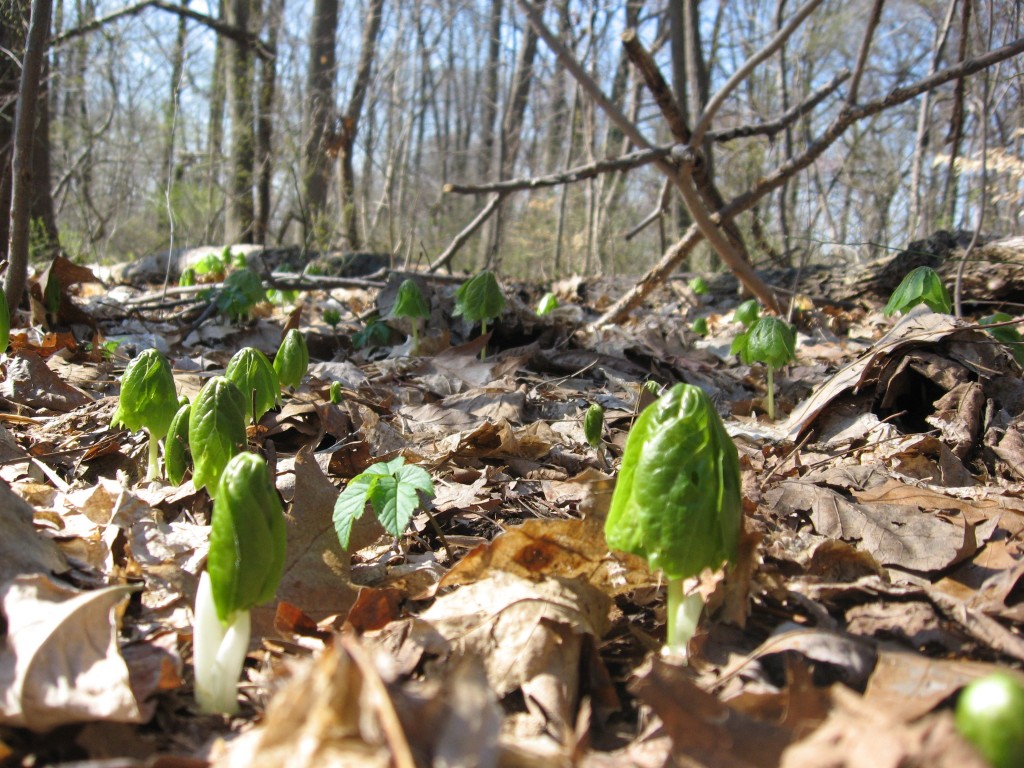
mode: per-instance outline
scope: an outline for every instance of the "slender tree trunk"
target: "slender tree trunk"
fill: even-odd
[[[41,94],[40,81],[44,66],[47,36],[50,24],[51,0],[33,0],[20,82],[13,140],[12,181],[10,216],[10,233],[7,254],[9,265],[5,278],[4,288],[8,304],[12,308],[20,305],[27,279],[33,189],[41,184],[49,185],[49,177],[33,179],[34,164],[33,160],[34,138],[36,132],[48,127],[48,121],[43,125],[37,125],[37,110],[46,111],[45,92]]]
[[[165,192],[170,201],[167,207],[168,220],[164,223],[170,231],[173,231],[173,189],[176,179],[174,164],[175,138],[183,70],[184,70],[184,55],[187,36],[187,18],[182,14],[178,18],[177,33],[171,59],[170,93],[164,112],[164,140],[162,168],[165,173]],[[191,0],[180,0],[181,8],[187,8]]]
[[[221,198],[221,173],[224,144],[224,109],[226,98],[227,45],[224,37],[217,34],[215,42],[208,127],[207,165],[207,219],[205,237],[205,242],[216,242],[216,231],[219,214],[223,207],[219,202]],[[219,20],[226,20],[226,5],[231,0],[220,0],[218,15]]]
[[[248,44],[232,40],[227,43],[229,64],[228,96],[231,112],[231,176],[226,233],[226,239],[232,243],[251,243],[254,239],[254,218],[255,144],[253,90],[253,56]],[[227,23],[242,29],[249,30],[252,5],[252,0],[228,0]]]
[[[335,50],[338,22],[339,0],[315,0],[310,31],[310,56],[307,69],[305,118],[306,134],[304,138],[303,171],[303,195],[306,214],[302,217],[306,230],[304,239],[308,244],[312,238],[319,245],[323,245],[328,233],[324,215],[326,209],[330,174],[329,153],[334,151],[328,145],[332,135],[332,124],[335,113],[335,93],[336,63]]]
[[[257,120],[256,151],[258,172],[256,190],[256,213],[254,225],[254,239],[257,244],[266,246],[271,209],[271,184],[273,169],[273,116],[276,88],[277,39],[284,12],[284,0],[270,0],[264,18],[265,42],[274,53],[273,57],[261,59],[261,74],[259,94],[259,112]]]
[[[955,83],[952,113],[950,117],[950,125],[947,140],[950,146],[950,155],[942,197],[943,224],[950,229],[955,228],[959,175],[957,161],[960,155],[964,132],[965,113],[964,109],[965,93],[965,78],[959,78]],[[966,57],[970,32],[970,20],[972,8],[972,0],[965,0],[962,7],[958,60],[962,62]]]
[[[479,160],[479,173],[481,180],[485,180],[492,172],[493,155],[496,132],[496,123],[498,112],[500,55],[501,43],[502,0],[491,0],[488,31],[488,50],[485,68],[485,87],[482,95],[481,134],[481,146]]]

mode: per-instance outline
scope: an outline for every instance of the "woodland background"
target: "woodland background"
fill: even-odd
[[[435,0],[358,2],[274,0],[157,0],[128,5],[108,0],[55,0],[33,156],[32,253],[40,259],[59,242],[68,255],[94,263],[209,243],[299,244],[313,250],[373,250],[420,262],[433,260],[484,206],[484,194],[444,194],[444,186],[540,176],[626,154],[636,148],[581,89],[511,0]],[[955,79],[857,121],[812,164],[794,173],[736,221],[754,262],[850,264],[942,228],[975,227],[983,214],[987,231],[1006,235],[1020,232],[1024,87],[1013,59],[974,77]],[[787,41],[748,75],[718,111],[704,146],[709,175],[728,201],[815,141],[845,103],[867,103],[1020,36],[1018,2],[887,2],[822,2]],[[583,2],[556,0],[535,6],[543,19],[613,103],[658,147],[674,140],[619,39],[631,27],[670,82],[682,115],[690,125],[715,91],[798,10],[788,0]],[[459,269],[498,267],[509,276],[641,272],[690,224],[686,209],[667,194],[660,171],[651,164],[508,197],[452,262]],[[5,0],[0,9],[0,211],[9,209],[10,138],[29,11],[29,0]],[[860,40],[872,17],[878,19],[869,53]],[[770,123],[801,105],[810,106],[785,125]],[[0,253],[7,247],[7,218],[0,215]],[[709,266],[700,248],[690,255],[693,266]]]

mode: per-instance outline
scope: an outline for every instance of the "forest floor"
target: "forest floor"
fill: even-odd
[[[797,360],[776,375],[780,413],[773,423],[764,415],[765,371],[729,354],[737,296],[696,296],[684,280],[673,281],[621,327],[586,328],[627,286],[624,280],[572,279],[554,285],[561,307],[540,318],[533,311],[541,286],[506,286],[506,311],[487,338],[451,314],[456,282],[428,281],[432,313],[416,356],[402,333],[378,327],[375,346],[353,348],[371,310],[392,306],[397,280],[304,293],[285,308],[262,305],[242,325],[200,315],[194,293],[165,299],[150,286],[104,288],[80,271],[66,277],[56,328],[96,326],[94,340],[17,322],[0,385],[0,586],[6,643],[1,656],[0,760],[12,765],[139,766],[709,766],[729,768],[855,766],[984,766],[953,726],[952,707],[960,687],[996,668],[1016,670],[1024,661],[1022,572],[1024,383],[1011,353],[969,322],[921,310],[888,320],[877,305],[819,306],[798,312]],[[190,397],[244,345],[274,355],[286,326],[305,332],[313,361],[304,383],[249,431],[250,447],[269,458],[287,511],[288,543],[285,573],[274,604],[258,609],[236,717],[202,715],[193,701],[191,607],[206,555],[211,501],[190,483],[145,482],[146,436],[110,426],[124,366],[141,348],[156,345],[169,356],[179,392]],[[745,523],[738,562],[726,572],[700,578],[708,603],[686,667],[664,656],[664,585],[641,561],[607,552],[602,527],[628,430],[651,396],[641,386],[695,383],[712,396],[739,450]],[[341,550],[331,519],[340,488],[374,462],[400,456],[430,472],[436,494],[397,542],[367,516],[354,528],[350,553]],[[597,451],[584,440],[582,416],[592,402],[605,408],[605,447]],[[690,331],[696,317],[707,319],[706,338]],[[329,402],[332,381],[343,389],[340,403]],[[339,311],[336,327],[324,322],[324,309]]]

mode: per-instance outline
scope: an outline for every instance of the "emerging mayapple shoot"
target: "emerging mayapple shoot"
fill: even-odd
[[[274,358],[273,366],[278,376],[281,386],[290,386],[297,389],[307,372],[309,364],[309,353],[304,336],[298,330],[293,328],[287,332]]]
[[[559,307],[559,303],[556,294],[549,292],[544,294],[538,303],[536,314],[539,316],[545,316],[549,314]]]
[[[405,279],[400,285],[395,303],[390,312],[389,317],[410,319],[412,331],[412,350],[416,350],[419,343],[419,330],[422,319],[429,317],[429,307],[416,281],[412,279]]]
[[[883,310],[884,317],[889,317],[897,312],[905,315],[912,307],[923,303],[936,313],[949,314],[953,306],[948,292],[939,275],[931,267],[921,266],[914,269],[907,274],[893,293]]]
[[[696,630],[704,600],[699,593],[684,594],[684,580],[698,575],[706,568],[715,569],[735,559],[742,522],[742,511],[738,454],[709,397],[695,385],[677,384],[639,415],[628,437],[605,528],[608,547],[645,557],[652,569],[661,569],[668,582],[666,653],[686,658],[688,642]]]
[[[463,316],[472,323],[481,322],[481,334],[486,334],[488,322],[499,317],[504,308],[505,298],[500,286],[493,272],[484,270],[461,285],[456,294],[454,316]],[[481,359],[485,358],[485,351],[481,349]]]
[[[201,577],[196,601],[193,639],[196,699],[204,713],[231,713],[237,711],[236,688],[248,647],[250,632],[250,610],[255,606],[273,599],[283,572],[286,549],[286,531],[282,505],[264,459],[252,453],[239,453],[228,463],[220,479],[213,509],[207,570]]]
[[[188,443],[194,462],[193,482],[197,490],[206,487],[211,497],[215,497],[221,475],[230,459],[247,446],[246,425],[250,407],[245,397],[235,384],[223,376],[215,376],[204,385],[190,409],[188,428]]]
[[[225,374],[226,378],[233,382],[247,399],[249,414],[252,423],[256,424],[265,413],[276,406],[280,398],[280,384],[276,370],[264,354],[253,347],[245,347],[236,352],[229,362]]]
[[[767,407],[769,419],[774,420],[775,416],[774,399],[775,390],[774,381],[774,371],[780,369],[795,358],[796,335],[793,326],[778,318],[770,316],[766,316],[759,319],[746,336],[745,344],[740,351],[741,358],[745,364],[760,362],[765,364],[767,372]]]
[[[159,440],[165,436],[178,408],[178,401],[172,372],[166,359],[155,349],[147,349],[130,361],[124,372],[118,405],[111,420],[112,425],[120,424],[133,431],[146,429],[149,436],[148,480],[156,480],[160,477],[159,454]]]
[[[179,399],[179,407],[172,420],[165,441],[165,466],[168,479],[173,485],[180,485],[191,464],[191,456],[188,441],[188,435],[191,406],[187,398],[183,397]]]

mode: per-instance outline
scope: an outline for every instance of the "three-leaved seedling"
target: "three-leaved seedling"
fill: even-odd
[[[909,272],[894,291],[883,310],[884,317],[889,317],[897,312],[905,314],[913,307],[923,303],[934,312],[948,314],[952,311],[952,304],[949,293],[938,274],[931,267],[921,266]]]
[[[193,482],[197,490],[206,487],[211,497],[215,497],[221,475],[231,458],[243,450],[247,444],[246,423],[250,410],[249,403],[237,386],[224,376],[217,376],[210,379],[202,388],[190,408],[187,427],[188,443],[194,462]]]
[[[160,478],[159,452],[159,442],[166,434],[178,408],[178,400],[172,372],[167,360],[155,349],[147,349],[130,361],[123,375],[118,405],[111,419],[112,426],[120,424],[132,431],[146,430],[149,436],[148,481]]]
[[[255,425],[265,413],[276,406],[280,400],[281,385],[275,368],[263,353],[252,347],[245,347],[236,352],[229,362],[224,376],[234,383],[248,400],[249,406],[249,417]]]
[[[429,474],[418,466],[405,464],[404,457],[399,456],[391,461],[373,464],[362,473],[351,479],[337,500],[333,514],[334,526],[342,547],[347,549],[353,524],[365,513],[368,501],[386,531],[397,538],[404,532],[416,510],[421,507],[420,494],[430,497],[434,496],[434,488]]]
[[[488,323],[500,316],[505,304],[505,298],[501,288],[493,272],[484,270],[461,285],[456,294],[456,300],[453,316],[463,316],[472,323],[481,322],[481,335],[487,334]],[[485,351],[483,348],[480,354],[481,360],[485,359]]]
[[[274,358],[273,366],[278,376],[281,386],[289,386],[296,388],[300,385],[307,372],[309,364],[309,354],[305,338],[298,330],[293,328],[287,332]]]
[[[767,376],[767,407],[769,419],[774,420],[775,416],[774,399],[775,391],[774,372],[792,361],[795,357],[796,334],[793,326],[778,318],[771,316],[766,316],[759,319],[745,336],[745,343],[739,351],[742,361],[746,364],[761,362],[766,366]]]
[[[640,414],[629,434],[604,531],[609,548],[645,557],[652,569],[660,569],[667,580],[667,636],[665,652],[686,659],[688,642],[695,632],[703,606],[703,597],[696,591],[686,594],[684,581],[701,573],[705,568],[716,569],[735,560],[742,523],[742,510],[738,453],[709,397],[696,386],[678,383]]]
[[[238,453],[226,466],[219,480],[213,509],[207,569],[201,577],[196,598],[193,638],[196,698],[203,712],[232,714],[237,711],[237,684],[248,648],[251,629],[250,610],[255,606],[273,599],[283,571],[286,551],[286,531],[282,505],[264,459],[252,453]]]
[[[416,281],[410,278],[404,280],[400,285],[395,303],[390,312],[388,317],[397,318],[406,318],[410,320],[412,333],[412,345],[411,349],[415,352],[419,344],[419,331],[422,321],[430,315],[429,307]]]

